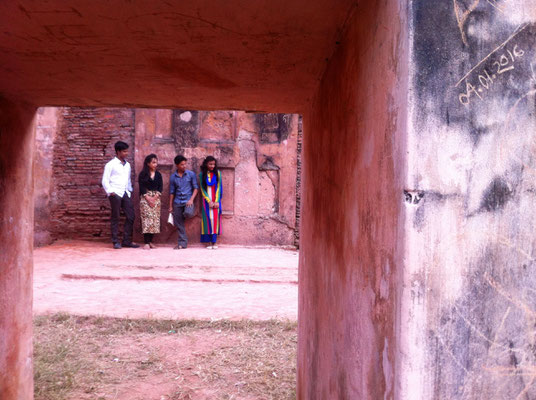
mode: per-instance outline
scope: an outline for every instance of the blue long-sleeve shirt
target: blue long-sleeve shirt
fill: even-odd
[[[175,171],[170,177],[170,195],[175,195],[174,204],[181,205],[185,205],[193,194],[194,189],[198,189],[198,185],[196,176],[191,170],[186,170],[181,178]]]

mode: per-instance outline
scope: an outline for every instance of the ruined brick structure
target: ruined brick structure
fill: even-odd
[[[358,399],[417,400],[440,399],[536,399],[535,309],[535,198],[536,10],[533,0],[470,1],[272,0],[263,8],[258,2],[226,1],[171,2],[160,0],[110,7],[107,2],[21,1],[0,3],[2,71],[0,75],[0,305],[0,398],[8,400],[30,400],[32,387],[32,302],[33,178],[31,164],[34,149],[36,109],[47,105],[139,107],[195,109],[241,109],[259,112],[300,113],[304,119],[300,246],[297,399]],[[262,147],[268,152],[274,144],[249,141],[247,131],[237,131],[245,154]],[[270,160],[258,160],[252,165],[266,166],[265,179],[274,178]]]
[[[299,228],[300,224],[301,206],[301,179],[302,161],[302,157],[303,121],[300,115],[298,123],[297,153],[297,158],[296,191],[296,219],[295,238],[294,242],[295,246],[299,248],[300,229]]]
[[[110,108],[65,108],[41,108],[36,127],[39,140],[36,155],[36,175],[42,175],[35,182],[36,191],[40,193],[36,200],[36,245],[42,245],[56,239],[87,239],[108,240],[110,235],[109,224],[109,203],[101,187],[102,168],[114,155],[113,143],[121,139],[130,145],[129,160],[133,168],[134,202],[136,213],[135,238],[141,241],[138,201],[139,197],[136,179],[146,154],[155,153],[159,158],[159,168],[165,181],[162,211],[162,232],[155,240],[162,242],[174,242],[177,231],[167,224],[168,186],[169,176],[174,170],[173,158],[178,154],[183,154],[189,159],[188,167],[197,173],[204,157],[213,154],[218,160],[223,176],[224,189],[223,208],[224,232],[221,239],[223,243],[289,245],[296,244],[297,226],[297,166],[299,127],[297,114],[254,114],[232,111],[205,112],[201,111]],[[198,217],[187,222],[187,230],[194,244],[199,234],[200,221]]]
[[[103,167],[115,154],[113,145],[118,139],[134,146],[134,110],[128,109],[100,108],[65,108],[61,109],[59,125],[53,147],[52,180],[50,203],[51,215],[49,227],[52,239],[69,238],[82,238],[86,239],[105,238],[110,236],[109,221],[109,203],[102,190],[101,181]]]

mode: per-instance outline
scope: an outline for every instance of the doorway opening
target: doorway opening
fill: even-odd
[[[301,116],[288,114],[255,114],[238,111],[212,111],[108,108],[62,108],[39,108],[36,125],[35,192],[34,311],[36,318],[36,399],[64,391],[69,398],[106,398],[132,398],[134,392],[142,398],[174,399],[205,398],[292,398],[295,384],[295,363],[300,186]],[[139,189],[136,178],[148,153],[157,154],[164,183],[160,234],[155,237],[157,249],[146,251],[139,249],[112,250],[110,236],[110,207],[100,183],[105,163],[114,157],[113,145],[118,139],[129,143],[134,191],[132,195],[135,211],[134,241],[142,241],[139,213]],[[187,249],[174,252],[173,245],[177,239],[176,229],[166,223],[170,176],[174,170],[173,159],[178,153],[188,158],[188,168],[197,174],[203,158],[211,154],[218,159],[223,181],[221,246],[215,251],[207,251],[199,242],[201,219],[199,214],[185,224],[190,243]]]
[[[35,246],[41,246],[57,240],[74,239],[103,241],[110,240],[109,205],[101,185],[102,172],[105,164],[115,156],[113,144],[118,140],[128,143],[130,153],[127,159],[132,166],[133,200],[135,210],[139,210],[139,188],[136,181],[146,155],[153,153],[157,155],[164,183],[162,202],[166,206],[169,198],[169,178],[175,169],[173,158],[180,153],[188,158],[187,167],[198,175],[203,158],[209,155],[216,157],[223,179],[222,216],[225,233],[220,236],[223,244],[246,245],[299,246],[301,142],[302,133],[301,116],[294,114],[258,114],[235,111],[207,111],[155,109],[49,107],[38,109],[36,129],[35,184]],[[161,216],[162,233],[155,239],[162,243],[174,243],[176,230],[166,224],[167,214],[164,209]],[[199,211],[197,216],[187,224],[186,229],[189,237],[198,237],[200,232]],[[135,240],[142,240],[139,218],[135,218]]]

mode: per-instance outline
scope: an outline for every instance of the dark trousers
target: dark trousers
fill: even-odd
[[[147,244],[152,243],[154,235],[155,234],[148,233],[144,233],[144,243]]]
[[[195,208],[193,205],[190,207],[186,207],[186,205],[180,205],[173,203],[173,215],[174,223],[178,230],[178,245],[186,248],[188,241],[184,224],[186,219],[192,219],[195,215]]]
[[[131,198],[125,193],[121,198],[117,194],[108,196],[111,207],[111,227],[112,243],[119,243],[118,228],[121,208],[126,216],[124,227],[123,238],[122,244],[128,244],[132,243],[133,224],[135,216]]]

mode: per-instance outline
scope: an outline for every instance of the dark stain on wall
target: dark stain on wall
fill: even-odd
[[[262,162],[258,167],[259,170],[262,171],[279,170],[280,168],[274,161],[273,157],[269,156],[263,156],[262,161]]]
[[[229,89],[237,86],[235,83],[213,71],[195,63],[191,60],[185,59],[162,57],[152,57],[149,61],[160,71],[169,75],[171,79],[177,79],[199,85],[205,87],[219,89]]]
[[[414,55],[416,66],[415,84],[419,97],[426,97],[431,94],[442,99],[446,99],[446,91],[451,80],[455,79],[452,72],[448,71],[452,55],[461,52],[463,48],[454,18],[452,2],[434,2],[433,7],[428,1],[415,1],[413,11],[413,19],[415,26]],[[444,104],[441,108],[443,117],[446,117],[449,104]],[[449,119],[451,123],[457,115],[449,111]],[[444,29],[437,29],[438,25]],[[436,102],[439,104],[444,102]]]
[[[432,209],[450,199],[460,198],[461,196],[457,194],[445,194],[435,191],[413,190],[403,190],[404,198],[404,202],[406,203],[406,207],[415,208],[415,212],[413,218],[413,227],[420,232],[422,228],[426,225],[427,213],[433,212]]]
[[[313,319],[313,327],[310,348],[309,347],[310,369],[310,375],[313,382],[317,382],[318,378],[318,372],[320,365],[320,355],[318,350],[321,344],[320,342],[321,322],[318,317],[314,316]],[[309,393],[311,400],[315,400],[319,398],[320,394],[313,391]],[[318,305],[318,299],[312,301]],[[320,285],[314,283],[313,285],[317,287]]]
[[[350,397],[348,392],[347,383],[347,373],[348,373],[344,368],[340,368],[338,372],[338,377],[337,381],[338,385],[337,384],[338,392],[337,399],[344,400],[350,400]]]
[[[486,211],[494,211],[503,208],[512,196],[513,192],[510,188],[507,183],[503,178],[499,177],[495,177],[485,190],[482,199],[480,209]]]
[[[199,140],[198,136],[199,128],[199,112],[191,110],[183,110],[177,109],[173,110],[172,129],[177,149],[179,153],[184,151],[184,148],[193,148],[198,146]],[[183,121],[180,115],[186,112],[191,112],[191,117],[189,121]]]
[[[425,226],[426,216],[426,208],[423,204],[423,206],[418,207],[415,213],[413,220],[413,225],[415,229],[420,232],[423,227]]]
[[[234,147],[231,145],[224,145],[222,144],[218,146],[220,153],[220,158],[218,161],[219,165],[226,165],[231,164],[234,156]]]
[[[260,139],[261,143],[280,143],[288,138],[291,130],[291,118],[290,114],[284,114],[267,113],[263,114],[256,114],[255,118],[260,134]]]

